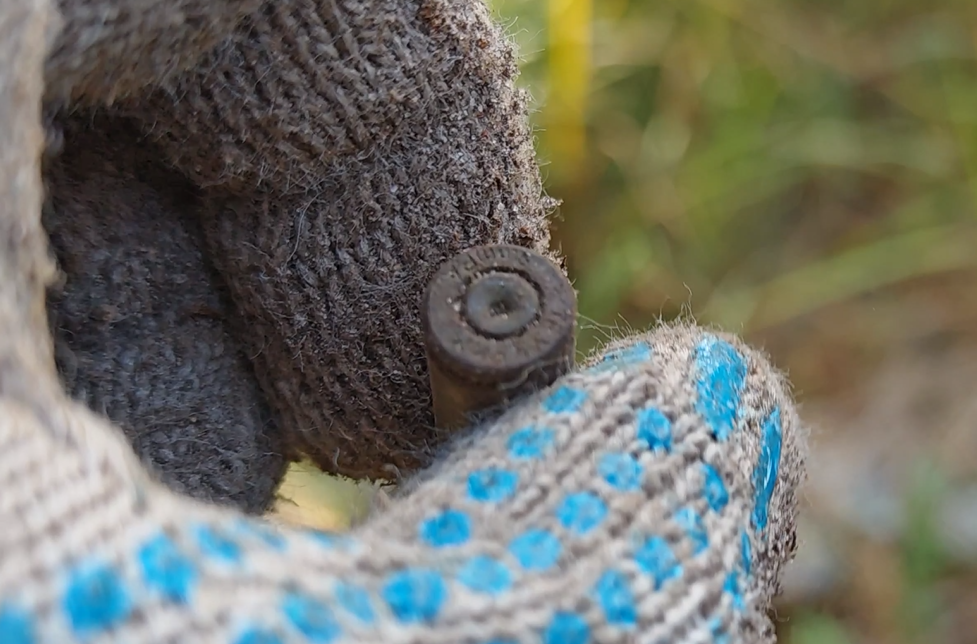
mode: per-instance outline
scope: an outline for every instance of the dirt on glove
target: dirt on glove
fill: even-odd
[[[550,254],[547,218],[554,204],[544,195],[534,156],[526,95],[514,87],[517,68],[511,44],[481,3],[312,1],[248,3],[186,1],[162,5],[134,0],[63,0],[65,22],[47,60],[46,104],[54,140],[64,139],[45,172],[48,195],[45,221],[62,276],[47,305],[57,340],[59,373],[72,394],[122,427],[142,458],[179,491],[255,511],[267,507],[286,460],[308,457],[324,471],[360,478],[398,479],[427,464],[447,436],[435,430],[419,321],[420,292],[442,262],[472,245],[515,243]]]

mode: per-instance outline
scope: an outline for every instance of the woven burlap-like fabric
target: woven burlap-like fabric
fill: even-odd
[[[181,499],[145,478],[117,434],[83,408],[66,402],[45,417],[9,398],[0,414],[0,480],[6,485],[0,517],[8,527],[0,537],[0,634],[4,642],[416,642],[581,644],[585,642],[771,642],[775,635],[767,611],[782,567],[794,552],[797,487],[802,469],[803,434],[781,381],[762,358],[731,338],[682,327],[663,329],[618,345],[588,369],[568,377],[463,439],[439,465],[406,489],[403,496],[348,535],[334,535],[283,529]]]

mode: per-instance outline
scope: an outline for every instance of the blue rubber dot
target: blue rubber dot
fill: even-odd
[[[31,614],[19,607],[11,604],[5,604],[0,607],[0,641],[4,644],[37,644],[35,621]]]
[[[198,578],[198,571],[193,561],[181,551],[167,534],[159,534],[144,545],[137,553],[137,559],[142,572],[143,579],[147,587],[157,591],[170,600],[179,603],[187,603],[192,589]]]
[[[624,574],[617,571],[609,570],[600,577],[594,588],[593,595],[604,612],[606,621],[611,624],[621,626],[634,626],[637,622],[637,615],[634,597],[627,579]]]
[[[750,575],[751,573],[752,559],[750,538],[747,532],[744,530],[741,534],[741,554],[742,566],[746,575]]]
[[[241,548],[233,539],[210,526],[200,525],[195,528],[195,535],[198,546],[204,555],[216,560],[231,563],[237,563],[241,557]]]
[[[676,511],[674,515],[674,519],[685,532],[687,537],[691,541],[693,548],[693,555],[698,555],[708,547],[709,539],[702,517],[691,507],[684,507]]]
[[[363,623],[370,624],[374,623],[376,618],[371,599],[369,593],[364,589],[355,585],[341,582],[336,585],[335,592],[335,596],[337,605]]]
[[[652,355],[652,348],[645,342],[640,342],[631,346],[611,351],[604,355],[600,362],[599,362],[587,371],[594,372],[605,372],[625,368],[648,361]]]
[[[713,618],[709,624],[711,631],[712,639],[710,640],[710,644],[730,644],[730,635],[725,631],[719,618]]]
[[[106,565],[97,565],[77,569],[70,574],[62,603],[69,622],[77,635],[85,636],[107,630],[125,621],[130,615],[132,608],[132,601],[120,575],[114,568]]]
[[[296,592],[290,592],[283,599],[281,609],[288,622],[309,641],[324,644],[334,641],[340,636],[341,630],[330,608],[312,597]]]
[[[468,541],[471,535],[471,522],[468,516],[463,512],[449,509],[423,521],[420,528],[420,538],[430,545],[437,548],[460,545]]]
[[[590,631],[589,627],[582,617],[574,613],[560,611],[555,614],[543,634],[543,640],[545,644],[585,644],[590,641]]]
[[[509,551],[524,569],[532,571],[542,571],[550,568],[556,564],[562,552],[562,547],[558,539],[551,533],[545,530],[532,529],[513,539],[509,546]]]
[[[581,535],[585,534],[598,527],[606,516],[608,511],[606,504],[601,498],[591,492],[583,492],[569,495],[558,508],[556,512],[558,519],[562,525],[571,531]]]
[[[729,571],[724,583],[723,591],[730,595],[734,608],[739,611],[743,611],[745,607],[743,595],[740,584],[740,580],[737,571]]]
[[[562,386],[545,399],[543,403],[543,407],[545,411],[556,414],[561,413],[573,413],[578,411],[588,397],[585,391],[566,386]]]
[[[646,443],[650,450],[670,452],[672,445],[672,423],[659,409],[651,407],[640,410],[637,417],[638,428],[637,433],[638,438]]]
[[[554,433],[551,429],[531,427],[527,427],[517,431],[509,437],[507,445],[509,453],[513,458],[527,460],[542,458],[547,451],[551,448],[554,442]]]
[[[729,499],[728,492],[720,474],[713,466],[704,463],[702,466],[704,478],[704,487],[703,492],[708,504],[712,510],[717,512],[722,510],[727,504]]]
[[[754,508],[752,514],[752,523],[757,530],[762,530],[767,526],[769,506],[778,478],[782,446],[782,431],[779,407],[770,414],[764,423],[760,456],[752,477],[754,488]]]
[[[479,502],[500,502],[509,498],[515,493],[518,483],[518,476],[515,472],[499,468],[487,468],[472,472],[468,478],[468,496],[472,499]]]
[[[250,628],[241,633],[239,637],[236,639],[234,644],[283,644],[282,638],[273,630],[255,627],[257,628]]]
[[[643,469],[639,462],[630,454],[618,453],[610,453],[602,456],[598,462],[597,468],[600,476],[610,485],[619,491],[633,491],[640,488]]]
[[[655,590],[659,590],[667,581],[679,577],[682,573],[682,569],[672,549],[664,538],[656,536],[647,539],[636,552],[634,556],[636,562],[643,571],[652,576],[655,583]]]
[[[408,569],[391,574],[384,585],[382,592],[384,599],[397,619],[404,623],[430,622],[436,618],[447,598],[447,586],[443,578],[437,572],[423,569]]]
[[[721,441],[726,440],[735,428],[741,393],[745,385],[747,370],[746,362],[736,349],[729,343],[711,335],[706,337],[697,344],[695,351],[695,373],[697,393],[696,410],[709,425],[715,437]]]
[[[512,583],[512,575],[505,565],[493,558],[486,556],[477,556],[467,561],[459,570],[457,576],[458,581],[473,591],[493,595],[497,595],[509,589]]]

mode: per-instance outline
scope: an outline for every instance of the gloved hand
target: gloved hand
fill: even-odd
[[[666,327],[611,345],[602,357],[455,439],[431,429],[430,399],[417,314],[420,288],[443,260],[474,244],[509,242],[544,250],[547,203],[541,194],[521,97],[512,88],[512,55],[480,5],[454,2],[292,2],[236,5],[126,2],[124,11],[68,0],[59,30],[43,0],[12,0],[0,12],[0,501],[0,642],[452,642],[773,641],[767,610],[783,565],[792,557],[804,437],[784,382],[763,357],[730,336],[685,326]],[[172,490],[257,511],[265,507],[286,459],[302,453],[329,470],[369,476],[426,466],[390,506],[347,535],[333,536],[274,526]],[[55,281],[41,220],[42,105],[65,130],[64,151],[45,171],[50,193],[44,217],[63,277],[46,312],[43,288]],[[157,151],[175,166],[163,169]]]
[[[44,221],[66,280],[52,293],[50,309],[59,366],[69,392],[122,427],[142,457],[176,490],[258,512],[267,507],[286,458],[309,457],[324,470],[360,478],[398,478],[428,464],[446,435],[433,430],[428,378],[418,318],[420,292],[443,261],[474,245],[508,242],[547,253],[549,200],[543,195],[522,93],[512,83],[516,70],[513,53],[481,2],[329,2],[310,0],[265,3],[247,13],[215,49],[178,74],[198,43],[207,43],[242,7],[230,0],[151,2],[132,0],[63,0],[64,26],[46,63],[47,110],[64,143],[46,171],[50,198]]]

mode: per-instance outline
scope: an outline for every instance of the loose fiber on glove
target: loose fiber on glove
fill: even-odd
[[[48,302],[59,367],[69,393],[120,426],[139,455],[175,490],[209,501],[233,504],[252,513],[268,509],[285,468],[280,437],[245,353],[226,328],[231,310],[219,291],[219,280],[203,256],[195,193],[182,175],[160,169],[152,148],[123,120],[86,116],[72,118],[65,139],[65,149],[46,174],[49,204],[43,221],[65,276],[61,287],[51,291]]]
[[[7,642],[225,642],[230,644],[348,642],[488,644],[506,642],[581,644],[588,642],[772,642],[773,630],[767,612],[780,567],[793,555],[797,487],[803,466],[803,434],[782,381],[762,358],[732,338],[681,327],[661,329],[618,346],[602,359],[506,413],[498,423],[478,429],[394,505],[351,534],[336,536],[281,528],[176,498],[134,471],[105,425],[82,409],[66,406],[43,421],[15,402],[4,400],[0,421],[0,485],[18,480],[0,510],[6,529],[0,535],[0,640]],[[85,453],[49,437],[88,435]],[[56,433],[44,428],[45,423],[66,426]]]
[[[444,438],[432,429],[429,386],[418,318],[421,291],[442,261],[474,245],[510,242],[546,252],[548,200],[543,196],[526,115],[526,99],[512,84],[517,70],[510,45],[479,2],[379,0],[298,0],[286,3],[269,2],[243,22],[236,33],[193,70],[149,96],[120,104],[167,150],[170,160],[203,188],[205,233],[214,262],[227,283],[247,329],[245,337],[266,396],[279,414],[291,454],[304,453],[329,472],[389,479],[428,463],[433,449]]]

